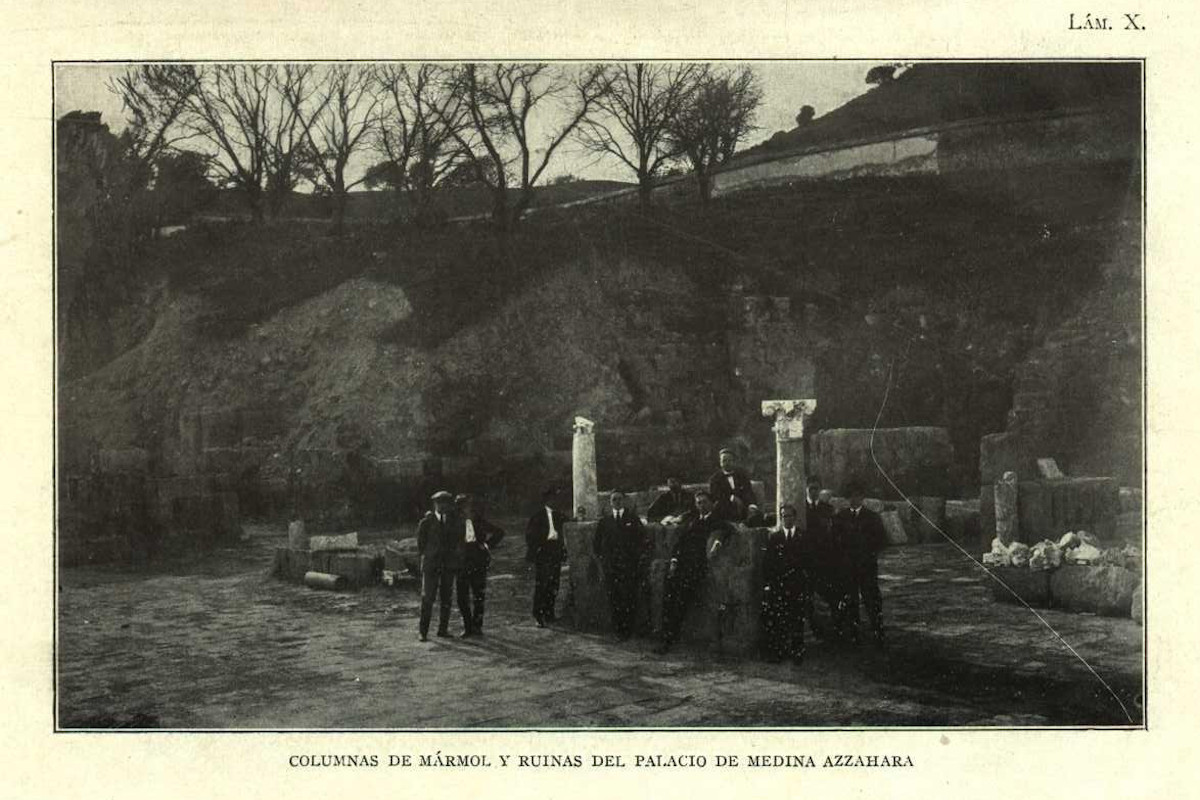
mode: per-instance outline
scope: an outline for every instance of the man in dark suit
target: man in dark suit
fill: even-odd
[[[886,532],[880,515],[863,506],[864,490],[860,484],[853,484],[846,490],[850,506],[836,513],[833,522],[833,545],[839,554],[846,593],[844,613],[839,621],[839,626],[853,641],[858,642],[859,598],[864,607],[878,646],[883,645],[882,598],[878,583],[877,555],[886,545]]]
[[[420,521],[417,532],[417,547],[421,565],[422,588],[419,629],[420,641],[427,641],[435,597],[440,601],[438,633],[439,637],[449,636],[448,627],[456,575],[461,562],[463,542],[463,523],[453,512],[453,497],[447,491],[439,491],[432,496],[435,508]]]
[[[769,660],[777,661],[790,657],[798,666],[804,657],[804,622],[810,594],[809,570],[811,566],[813,541],[808,531],[799,531],[797,508],[787,503],[780,510],[780,525],[769,533],[763,561],[763,589],[762,614],[765,650]]]
[[[641,565],[646,552],[647,539],[641,521],[633,510],[626,508],[625,494],[615,490],[610,496],[611,510],[600,517],[593,541],[593,552],[599,558],[610,604],[614,631],[619,641],[626,641],[632,633]]]
[[[670,477],[667,481],[667,490],[655,499],[648,508],[646,517],[649,522],[659,522],[666,518],[679,518],[694,510],[694,499],[690,493],[684,490],[678,478]]]
[[[831,620],[836,617],[838,606],[843,596],[842,587],[838,585],[835,574],[836,560],[831,552],[832,542],[832,525],[834,510],[828,498],[828,493],[822,491],[819,477],[814,475],[807,481],[804,513],[805,517],[806,536],[810,542],[811,555],[808,568],[810,591],[805,614],[815,634],[824,635],[825,631],[816,624],[815,613],[815,597],[819,596],[826,604]]]
[[[661,643],[655,651],[660,654],[665,653],[678,637],[686,613],[694,603],[708,574],[708,559],[733,532],[731,525],[716,515],[712,499],[708,492],[703,490],[695,494],[696,514],[681,532],[668,565],[664,591]]]
[[[454,499],[464,530],[464,540],[462,564],[457,580],[457,594],[458,606],[464,622],[463,637],[482,635],[486,592],[487,573],[491,558],[491,548],[499,544],[505,535],[505,531],[487,520],[470,495],[460,494]]]
[[[710,477],[708,490],[714,504],[715,512],[719,518],[731,521],[742,521],[746,519],[750,507],[758,502],[749,477],[745,471],[736,466],[734,452],[728,448],[722,448],[719,453],[720,469]]]
[[[556,620],[555,604],[560,581],[561,567],[565,554],[563,538],[566,517],[554,507],[558,494],[557,488],[548,488],[542,494],[542,507],[532,515],[526,526],[526,560],[535,567],[535,586],[533,598],[533,615],[538,627],[542,628]]]

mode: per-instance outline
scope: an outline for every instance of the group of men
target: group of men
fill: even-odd
[[[504,530],[486,520],[470,495],[453,496],[448,491],[439,491],[432,496],[434,507],[419,523],[417,531],[417,546],[421,564],[421,600],[419,624],[419,639],[427,642],[435,599],[439,604],[439,619],[436,636],[448,637],[452,598],[457,585],[457,602],[465,626],[461,637],[482,636],[486,593],[487,573],[491,558],[491,551],[505,536]]]
[[[883,644],[882,601],[877,578],[877,555],[887,542],[881,516],[863,505],[864,491],[858,483],[847,487],[848,507],[835,512],[816,478],[808,482],[802,526],[796,505],[785,503],[768,537],[762,564],[762,612],[764,649],[768,659],[803,661],[805,623],[819,636],[833,635],[855,643],[859,641],[859,616],[863,608],[877,644]],[[707,488],[691,496],[676,478],[668,479],[667,488],[647,509],[647,520],[681,526],[667,567],[659,652],[665,652],[678,638],[686,613],[694,603],[708,575],[708,560],[738,532],[733,523],[762,528],[768,521],[758,510],[758,501],[749,476],[735,465],[732,450],[720,451],[720,469],[711,476]],[[636,606],[638,577],[646,538],[637,514],[626,508],[626,497],[618,491],[611,495],[612,510],[600,517],[592,547],[601,564],[616,636],[623,641],[630,636]],[[816,625],[815,597],[827,604],[832,629]]]
[[[854,483],[846,489],[848,506],[836,512],[815,477],[807,485],[803,522],[795,504],[782,504],[778,521],[763,517],[750,477],[736,465],[732,449],[720,451],[720,469],[711,476],[707,487],[691,495],[675,477],[647,510],[647,521],[678,526],[678,535],[666,567],[659,652],[666,652],[679,636],[687,611],[694,605],[707,578],[709,560],[739,532],[735,522],[748,527],[764,527],[771,523],[762,563],[762,612],[764,652],[769,660],[803,661],[805,624],[818,636],[832,635],[858,643],[860,607],[864,609],[876,643],[883,644],[882,601],[877,578],[877,555],[887,542],[881,517],[863,505],[863,487]],[[483,517],[470,497],[442,491],[433,495],[434,508],[418,525],[417,545],[422,567],[420,640],[427,641],[435,599],[441,602],[437,636],[447,636],[455,585],[466,637],[481,635],[490,551],[506,534]],[[627,640],[633,632],[641,579],[651,546],[642,521],[619,490],[609,495],[610,508],[600,515],[591,545],[601,567],[617,639]],[[565,551],[564,532],[568,517],[556,507],[557,488],[549,488],[525,527],[526,559],[534,568],[533,617],[539,628],[556,622],[555,609]],[[816,625],[815,598],[820,598],[828,608],[832,629]]]

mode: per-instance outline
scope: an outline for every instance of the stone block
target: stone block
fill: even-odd
[[[894,511],[884,511],[881,516],[889,545],[903,545],[909,542],[904,525],[898,513]]]
[[[1061,479],[1066,477],[1059,467],[1054,458],[1037,458],[1036,463],[1040,477],[1044,479]]]
[[[357,531],[345,534],[337,535],[316,535],[309,537],[309,549],[313,551],[336,551],[355,550],[358,546],[358,536]]]
[[[293,582],[302,582],[305,573],[312,569],[309,551],[284,547],[276,547],[273,574],[281,579]]]
[[[332,568],[328,571],[346,579],[348,586],[355,588],[361,588],[378,582],[383,566],[383,559],[366,552],[337,552],[332,555]]]
[[[295,520],[289,523],[288,532],[288,546],[294,549],[308,549],[309,539],[303,520]]]
[[[334,571],[334,559],[337,554],[335,551],[327,551],[310,551],[310,559],[311,569],[315,571],[327,573]]]
[[[408,572],[415,575],[420,574],[420,561],[417,551],[417,541],[415,536],[401,540],[391,540],[386,543],[384,551],[384,569],[399,572]]]
[[[911,523],[906,523],[906,527],[911,533],[910,540],[920,544],[937,543],[944,541],[946,500],[940,497],[918,496],[910,499],[920,512],[912,511],[910,517]]]
[[[1002,544],[1008,545],[1016,541],[1025,541],[1021,536],[1018,500],[1019,485],[1016,472],[1008,471],[995,482],[993,491],[994,497],[995,533]]]
[[[973,551],[980,538],[981,517],[979,500],[946,500],[944,507],[944,520],[943,531],[955,542]]]
[[[1127,617],[1131,615],[1134,593],[1140,582],[1137,573],[1118,566],[1088,566],[1067,564],[1050,573],[1050,590],[1052,607],[1069,611],[1094,613],[1105,616]]]
[[[875,466],[875,458],[900,489],[905,494],[943,496],[949,491],[948,478],[954,459],[953,447],[948,429],[936,427],[912,427],[908,428],[877,429],[874,433],[874,460],[872,456],[872,429],[832,429],[819,432],[810,438],[809,467],[811,472],[819,475],[824,485],[842,493],[850,481],[861,481],[869,494],[887,496],[894,491]]]
[[[1044,539],[1056,540],[1068,531],[1085,529],[1104,541],[1112,539],[1115,533],[1116,521],[1120,505],[1119,486],[1114,478],[1068,478],[1059,480],[1020,481],[1018,494],[1019,540],[1031,545]]]
[[[680,640],[719,649],[723,652],[747,655],[756,651],[759,637],[759,620],[761,555],[767,534],[765,530],[739,527],[736,534],[709,561],[709,577],[694,607],[684,622]],[[601,567],[592,554],[591,545],[596,523],[568,523],[565,533],[570,567],[566,605],[573,623],[583,630],[610,632],[611,616]],[[669,555],[679,534],[677,526],[646,525],[653,557],[645,564],[640,583],[640,597],[634,631],[640,635],[650,635],[661,629],[662,602]]]
[[[1143,509],[1143,493],[1140,489],[1128,487],[1121,487],[1119,491],[1120,513],[1129,513],[1136,512],[1140,514]]]
[[[1013,591],[1023,601],[1033,607],[1047,607],[1050,603],[1051,592],[1050,583],[1050,572],[1041,570],[1031,570],[1027,567],[989,567],[989,571],[994,577],[999,578],[1003,585],[993,580],[989,581],[994,599],[1003,602],[1018,603],[1017,599],[1013,596]]]

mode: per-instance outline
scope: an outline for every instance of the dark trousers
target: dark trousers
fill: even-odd
[[[440,601],[438,633],[446,633],[448,629],[455,583],[456,571],[453,567],[440,563],[428,564],[422,561],[422,587],[419,632],[423,636],[428,634],[435,599]]]
[[[535,585],[533,599],[533,617],[539,621],[552,621],[556,618],[555,605],[560,582],[563,553],[561,545],[555,546],[548,544],[542,548],[535,561]]]
[[[464,624],[465,630],[469,632],[477,632],[482,630],[485,603],[487,567],[472,567],[463,569],[459,574],[457,580],[457,602]]]
[[[631,636],[633,627],[637,602],[638,575],[636,563],[615,563],[604,565],[605,584],[611,610],[611,615],[614,632],[621,638]]]
[[[771,655],[782,658],[798,655],[804,648],[804,622],[807,615],[811,615],[811,593],[806,579],[802,575],[775,581],[767,587],[763,597],[762,616],[765,649]]]
[[[856,631],[860,616],[860,602],[873,632],[882,634],[882,598],[878,583],[878,573],[877,562],[872,561],[856,564],[850,574],[845,601],[845,615],[844,626],[852,631]]]
[[[676,569],[675,575],[668,575],[665,585],[663,605],[662,639],[665,644],[672,644],[678,637],[688,610],[695,604],[704,581],[704,574]]]

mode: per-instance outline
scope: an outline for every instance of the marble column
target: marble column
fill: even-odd
[[[802,508],[806,489],[805,454],[803,439],[803,425],[804,417],[813,413],[816,407],[816,399],[800,399],[796,400],[771,400],[762,402],[762,415],[773,419],[776,443],[776,520],[783,504],[790,503]],[[798,526],[803,530],[805,523],[805,514],[798,515]]]
[[[1004,473],[1002,477],[994,483],[996,535],[1005,547],[1019,540],[1018,495],[1018,478],[1015,472],[1010,471]]]
[[[573,503],[571,511],[573,515],[579,513],[579,509],[584,509],[581,519],[596,519],[598,515],[598,492],[594,426],[594,422],[582,417],[576,416],[574,422],[574,434],[572,454],[573,459]]]

